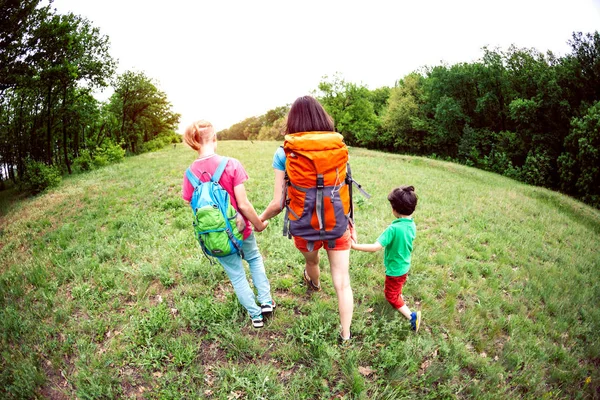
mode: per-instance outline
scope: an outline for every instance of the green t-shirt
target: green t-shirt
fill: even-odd
[[[416,236],[416,226],[414,222],[411,218],[398,218],[381,234],[377,240],[384,248],[384,264],[386,268],[386,275],[391,276],[400,276],[405,274],[410,270],[411,254],[413,247],[413,242]]]

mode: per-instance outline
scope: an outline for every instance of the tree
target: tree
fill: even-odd
[[[69,154],[78,150],[70,148],[77,140],[73,138],[80,133],[72,129],[71,120],[76,112],[73,106],[77,96],[85,94],[85,90],[107,86],[107,80],[113,73],[115,64],[108,52],[109,44],[108,37],[100,35],[99,30],[91,26],[90,21],[70,13],[65,15],[51,15],[42,22],[34,33],[32,39],[38,50],[28,58],[34,68],[41,87],[46,93],[46,106],[47,148],[46,157],[49,164],[53,161],[53,150],[55,143],[60,143],[63,151],[63,163],[71,174]],[[56,118],[60,123],[60,136],[54,138],[53,125]],[[52,105],[59,105],[58,109],[53,109]]]
[[[116,78],[114,92],[109,101],[108,109],[113,113],[115,119],[119,122],[119,127],[114,131],[116,143],[125,143],[126,148],[133,153],[139,152],[139,146],[143,143],[151,141],[161,134],[167,134],[175,128],[179,121],[180,115],[171,110],[171,105],[165,93],[157,89],[152,80],[142,72],[128,71]]]
[[[282,140],[284,135],[285,129],[285,119],[286,118],[282,117],[273,122],[272,126],[265,125],[261,128],[258,135],[257,140]]]
[[[382,119],[382,133],[380,137],[381,144],[386,148],[393,148],[399,151],[416,154],[423,154],[425,150],[424,145],[424,137],[426,133],[421,123],[424,119],[421,108],[424,94],[421,86],[424,78],[416,72],[408,75],[403,79],[398,82],[397,86],[391,89],[387,107]]]
[[[0,130],[0,160],[8,165],[9,175],[14,176],[11,170],[16,166],[17,171],[24,172],[24,160],[28,158],[52,164],[71,172],[71,159],[77,155],[82,142],[81,137],[83,133],[74,122],[81,119],[78,114],[97,105],[90,94],[92,89],[105,86],[114,69],[114,62],[108,53],[108,38],[104,36],[85,19],[72,14],[60,15],[50,10],[49,6],[39,7],[39,1],[15,1],[7,0],[0,3],[2,27],[0,31],[0,57],[2,61],[0,69],[1,104],[0,115],[6,123]]]
[[[375,113],[374,105],[371,101],[371,93],[365,86],[361,86],[345,82],[340,76],[336,75],[331,82],[325,75],[323,82],[320,82],[318,86],[319,90],[317,98],[334,120],[336,130],[343,135],[346,142],[351,145],[356,144],[366,146],[376,146],[378,142],[377,134],[380,128],[381,123],[378,117]]]
[[[370,92],[370,100],[373,104],[373,108],[376,115],[381,118],[386,111],[388,105],[389,97],[390,99],[392,88],[385,86],[380,88],[375,89]]]
[[[565,140],[565,150],[557,160],[560,168],[561,186],[564,191],[574,194],[595,207],[600,207],[600,100],[589,108],[582,118],[573,118],[571,125],[571,132]]]
[[[580,32],[573,33],[572,38],[568,43],[571,47],[571,54],[565,57],[562,65],[567,66],[568,75],[564,77],[566,82],[572,93],[571,101],[574,108],[578,108],[581,103],[585,103],[590,104],[600,98],[600,33],[596,31],[593,33],[584,34]]]
[[[268,127],[273,125],[279,120],[285,117],[289,110],[289,105],[277,107],[268,111],[264,116],[264,125]]]
[[[50,10],[51,1],[46,7],[39,8],[40,0],[0,0],[0,92],[10,87],[17,87],[23,77],[27,77],[31,75],[31,66],[26,59],[27,55],[36,50],[31,45],[30,39],[33,35],[33,31],[39,26],[40,22],[46,18]]]

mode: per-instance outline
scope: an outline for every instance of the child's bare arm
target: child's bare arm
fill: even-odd
[[[275,177],[274,186],[273,197],[271,201],[267,207],[260,216],[259,216],[261,220],[265,221],[279,214],[283,209],[285,205],[283,203],[284,191],[285,187],[284,185],[285,171],[275,170]]]
[[[352,249],[367,252],[376,252],[382,249],[383,249],[383,247],[380,243],[376,242],[372,244],[360,244],[353,242],[352,243]]]
[[[247,197],[245,188],[243,184],[240,184],[234,187],[234,192],[238,208],[242,215],[252,223],[258,233],[259,232],[265,229],[268,224],[268,222],[261,221],[255,210],[253,206]]]

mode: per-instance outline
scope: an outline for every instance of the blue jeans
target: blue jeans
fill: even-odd
[[[229,256],[218,258],[217,259],[223,267],[229,278],[239,301],[246,309],[251,317],[261,314],[261,308],[257,304],[255,295],[248,282],[242,260],[239,254],[235,254]],[[264,304],[272,301],[270,290],[270,285],[266,275],[262,257],[258,249],[254,233],[247,238],[243,242],[242,248],[244,253],[244,259],[248,263],[254,286],[257,290],[259,304]]]

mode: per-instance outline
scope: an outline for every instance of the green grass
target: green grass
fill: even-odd
[[[122,163],[65,179],[59,187],[35,198],[12,200],[2,197],[0,235],[0,397],[12,399],[45,398],[125,398],[132,399],[227,398],[272,399],[357,398],[361,399],[438,398],[600,398],[600,212],[565,196],[471,168],[435,160],[351,149],[351,161],[355,177],[373,196],[369,201],[356,197],[356,218],[360,241],[372,243],[393,218],[386,197],[394,186],[414,184],[420,199],[415,216],[418,231],[405,298],[409,306],[423,311],[422,330],[416,335],[383,298],[383,254],[351,253],[351,276],[355,299],[352,345],[341,349],[336,343],[338,324],[337,304],[327,264],[323,256],[323,292],[308,294],[302,284],[302,257],[281,234],[282,216],[273,220],[267,230],[257,236],[278,306],[276,317],[263,330],[253,330],[222,269],[206,262],[193,238],[190,211],[180,198],[181,176],[196,154],[183,146],[127,159]],[[273,189],[272,155],[279,142],[220,142],[219,152],[241,159],[251,178],[247,183],[248,195],[259,212],[268,204]]]

